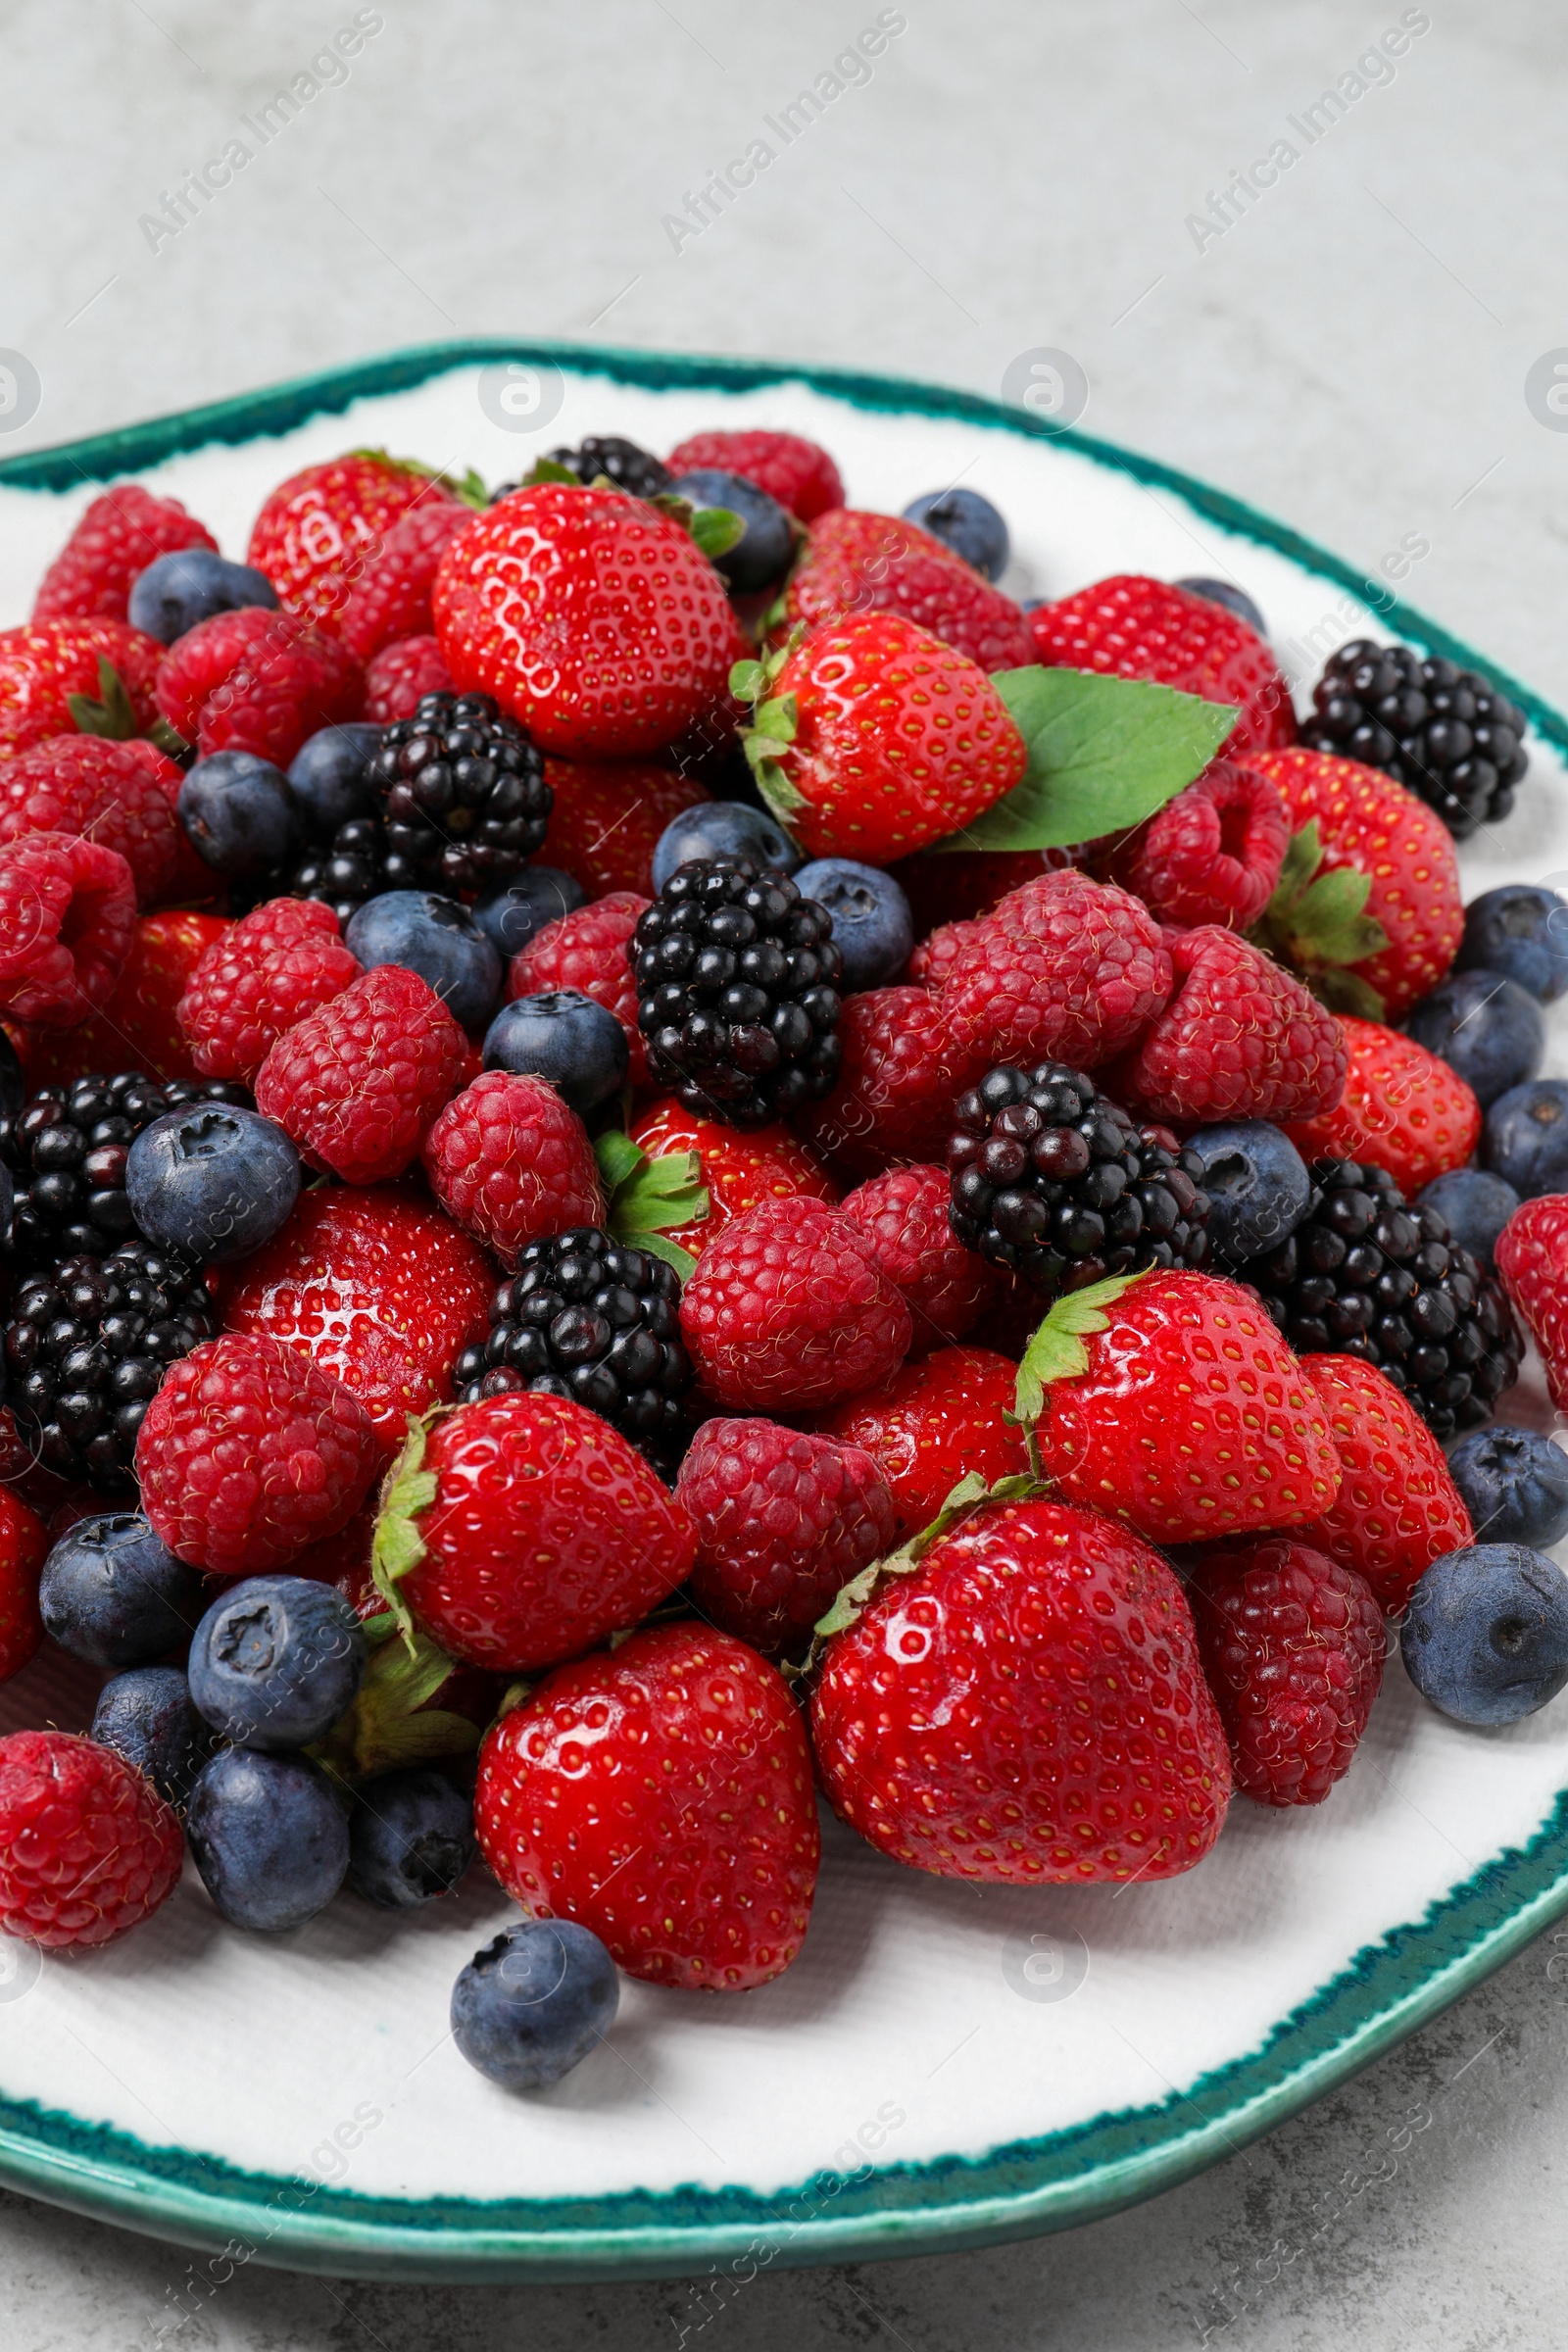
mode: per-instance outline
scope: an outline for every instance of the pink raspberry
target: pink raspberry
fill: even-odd
[[[358,1511],[384,1457],[369,1415],[359,1397],[296,1349],[262,1335],[231,1333],[202,1344],[171,1369],[149,1406],[137,1438],[136,1462],[142,1509],[162,1542],[183,1561],[218,1575],[264,1574],[285,1566],[309,1546],[342,1529]]]
[[[462,1030],[424,979],[401,966],[387,965],[370,970],[277,1038],[266,1055],[255,1084],[257,1107],[285,1128],[310,1165],[361,1186],[395,1177],[415,1159],[434,1119],[464,1081],[473,1056]]]
[[[1177,991],[1136,1049],[1107,1078],[1108,1091],[1156,1118],[1208,1123],[1252,1118],[1281,1122],[1311,1118],[1335,1105],[1344,1090],[1348,1060],[1341,1025],[1301,983],[1249,942],[1216,925],[1170,935]]]
[[[850,995],[845,1002],[837,1034],[842,1055],[839,1079],[830,1097],[798,1112],[793,1123],[815,1150],[850,1172],[863,1177],[898,1161],[928,1160],[946,1150],[953,1102],[979,1078],[985,1066],[956,1045],[935,993],[918,986],[896,986]]]
[[[1542,1195],[1526,1200],[1513,1214],[1495,1246],[1494,1258],[1503,1286],[1533,1335],[1544,1363],[1550,1395],[1559,1411],[1568,1412],[1568,1194]]]
[[[395,640],[372,658],[365,672],[365,718],[384,726],[413,714],[424,694],[454,691],[454,683],[444,655],[434,635],[417,635]]]
[[[825,511],[844,505],[843,483],[834,461],[826,451],[803,437],[770,428],[737,430],[710,429],[689,437],[665,461],[673,477],[701,468],[732,472],[765,490],[801,521],[808,522]]]
[[[431,590],[442,554],[451,540],[475,519],[473,509],[445,498],[428,498],[416,503],[385,530],[378,553],[371,556],[359,575],[340,615],[338,633],[359,662],[368,663],[393,641],[432,635]]]
[[[1097,884],[1075,869],[1044,876],[1008,894],[954,956],[940,990],[939,1004],[958,1046],[985,1067],[1058,1059],[1078,1069],[1091,1070],[1125,1048],[1160,1010],[1171,993],[1171,961],[1154,919],[1139,901],[1117,887]]]
[[[682,1337],[703,1390],[719,1404],[737,1412],[804,1411],[839,1401],[871,1387],[892,1372],[906,1354],[913,1332],[910,1311],[899,1291],[879,1270],[858,1227],[839,1210],[805,1195],[762,1200],[730,1221],[707,1247],[685,1286],[681,1307]]]
[[[23,1730],[0,1740],[0,1932],[50,1949],[103,1944],[149,1918],[170,1895],[182,1874],[183,1840],[179,1821],[146,1777],[111,1748],[52,1730]]]
[[[1185,926],[1219,924],[1244,932],[1260,918],[1278,884],[1293,828],[1282,796],[1263,775],[1219,758],[1194,782],[1109,854],[1107,875],[1141,898],[1163,923]]]
[[[914,1337],[908,1352],[912,1359],[962,1339],[972,1330],[1001,1288],[999,1271],[956,1240],[949,1223],[950,1180],[945,1167],[925,1164],[901,1167],[869,1180],[844,1198],[841,1211],[856,1223],[882,1273],[903,1293],[913,1317]]]
[[[528,1244],[579,1226],[602,1226],[605,1210],[592,1145],[579,1118],[545,1082],[527,1076],[493,1070],[478,1077],[438,1115],[425,1140],[422,1162],[433,1193],[451,1219],[490,1247],[510,1269]]]
[[[145,908],[164,898],[176,872],[179,829],[164,769],[172,777],[176,794],[182,772],[153,747],[77,733],[49,737],[0,767],[0,846],[37,832],[83,834],[125,858],[134,876],[138,902]]]
[[[906,975],[907,982],[934,991],[940,989],[956,957],[982,928],[979,920],[959,919],[940,925],[916,945],[910,956]]]
[[[873,1457],[858,1446],[790,1430],[764,1418],[716,1418],[703,1424],[682,1463],[674,1492],[694,1520],[699,1550],[687,1590],[704,1617],[770,1658],[806,1648],[811,1629],[845,1584],[892,1547],[895,1516],[892,1494]]]
[[[627,947],[640,915],[653,902],[631,891],[612,892],[548,924],[512,959],[506,993],[507,1001],[558,990],[575,991],[596,1001],[615,1015],[628,1039],[628,1079],[635,1088],[647,1084],[646,1049],[637,1019],[638,996]]]
[[[220,750],[248,751],[286,768],[308,736],[326,725],[359,717],[364,685],[358,665],[339,643],[285,612],[249,606],[200,622],[172,644],[158,673],[156,692],[160,712],[185,741],[196,744],[203,758]]]
[[[108,1000],[136,937],[136,903],[133,871],[123,857],[79,835],[42,831],[25,835],[0,850],[0,1013],[24,1024],[62,1029],[78,1024]]]
[[[205,1076],[239,1079],[250,1085],[274,1042],[319,1005],[344,992],[360,974],[361,966],[339,936],[336,918],[323,903],[284,898],[268,902],[241,918],[208,949],[196,966],[175,1011],[197,1069]]]
[[[194,547],[217,551],[214,537],[178,501],[157,497],[135,482],[122,482],[91,502],[60,553],[45,572],[33,604],[32,621],[100,617],[125,621],[130,588],[139,573],[164,555]]]

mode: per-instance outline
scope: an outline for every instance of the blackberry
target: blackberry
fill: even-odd
[[[423,696],[413,715],[388,726],[368,769],[381,802],[385,854],[407,859],[414,875],[394,887],[434,888],[447,895],[485,889],[518,871],[543,844],[554,795],[544,779],[543,759],[521,728],[486,695],[441,692]]]
[[[1277,1251],[1234,1268],[1235,1278],[1255,1288],[1287,1341],[1298,1353],[1333,1351],[1359,1357],[1377,1366],[1408,1398],[1440,1440],[1487,1421],[1496,1398],[1518,1378],[1523,1340],[1500,1286],[1451,1237],[1446,1220],[1431,1205],[1407,1201],[1392,1176],[1379,1167],[1324,1157],[1310,1165],[1316,1199],[1306,1218]]]
[[[838,1075],[841,956],[826,908],[802,895],[790,878],[740,858],[693,859],[676,869],[639,920],[628,948],[639,996],[638,1014],[652,1078],[674,1091],[687,1109],[743,1130],[757,1129],[829,1093]]]
[[[567,467],[587,486],[603,475],[633,496],[646,500],[672,489],[673,476],[661,461],[635,443],[618,436],[586,436],[577,447],[559,447],[547,453],[551,462]]]
[[[1152,1268],[1199,1268],[1208,1261],[1208,1195],[1201,1189],[1202,1163],[1162,1127],[1138,1127],[1119,1106],[1100,1095],[1091,1078],[1061,1062],[1045,1061],[1027,1070],[1005,1064],[991,1071],[954,1105],[956,1126],[948,1148],[951,1186],[950,1224],[956,1239],[994,1263],[1013,1270],[1047,1300],[1112,1276]]]
[[[168,1368],[216,1331],[216,1312],[199,1267],[138,1239],[103,1256],[74,1253],[24,1278],[11,1303],[4,1339],[8,1399],[23,1442],[45,1467],[68,1479],[82,1480],[111,1494],[134,1488],[133,1457],[141,1420]]]
[[[133,1070],[111,1076],[92,1075],[35,1090],[11,1118],[0,1118],[0,1160],[12,1171],[16,1189],[8,1251],[12,1263],[24,1273],[74,1256],[99,1256],[135,1237],[135,1225],[123,1186],[128,1148],[145,1127],[168,1111],[207,1100],[250,1106],[250,1094],[233,1082],[213,1080],[164,1082]]]
[[[453,1377],[460,1401],[470,1402],[510,1391],[528,1390],[570,1398],[610,1421],[666,1479],[673,1477],[689,1432],[681,1400],[694,1382],[692,1368],[679,1337],[680,1281],[673,1268],[653,1254],[623,1245],[600,1228],[575,1228],[524,1250],[515,1273],[497,1290],[489,1306],[490,1334],[461,1354]]]
[[[258,905],[270,897],[284,895],[320,901],[331,907],[342,927],[365,903],[387,892],[425,887],[425,868],[421,863],[389,846],[383,822],[375,816],[360,816],[342,823],[327,842],[313,847],[296,865],[260,894]]]
[[[1312,693],[1316,715],[1301,732],[1303,745],[1384,769],[1434,808],[1457,839],[1469,838],[1481,824],[1506,818],[1529,762],[1523,744],[1527,716],[1484,676],[1441,659],[1423,661],[1411,650],[1357,638],[1331,657]]]

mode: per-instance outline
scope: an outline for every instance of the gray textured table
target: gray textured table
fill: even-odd
[[[0,445],[13,450],[158,413],[380,349],[454,333],[523,332],[859,363],[995,391],[1020,350],[1063,346],[1089,376],[1089,425],[1235,489],[1370,569],[1410,532],[1431,542],[1405,593],[1560,704],[1568,699],[1568,646],[1559,619],[1568,527],[1568,439],[1526,376],[1568,337],[1554,259],[1568,204],[1560,132],[1568,21],[1550,0],[1435,0],[1430,10],[1314,0],[992,1],[983,11],[910,0],[883,57],[724,211],[685,235],[666,220],[880,11],[868,0],[803,0],[763,18],[710,0],[601,0],[591,12],[512,0],[392,0],[370,11],[293,0],[10,0],[0,110],[0,343],[24,351],[40,379],[37,416]],[[1455,2352],[1558,2342],[1567,2278],[1557,2179],[1568,2134],[1568,1937],[1540,1944],[1437,2025],[1270,2140],[1152,2205],[1066,2236],[970,2256],[758,2279],[710,2336],[751,2352],[807,2341],[1121,2351],[1207,2343],[1276,2352],[1442,2340]],[[680,2283],[598,2289],[385,2289],[247,2271],[168,2342],[194,2347],[473,2346],[672,2345],[689,2305]],[[186,2261],[181,2252],[0,2196],[8,2344],[100,2352],[152,2344]],[[167,201],[358,16],[365,43],[204,207]],[[1389,28],[1411,32],[1392,71],[1357,64]]]

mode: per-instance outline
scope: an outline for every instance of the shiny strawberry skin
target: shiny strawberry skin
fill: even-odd
[[[660,837],[677,813],[711,798],[700,783],[649,762],[565,760],[552,758],[545,760],[545,777],[555,796],[543,859],[573,877],[591,898],[626,890],[653,897],[652,858]]]
[[[1444,1553],[1470,1545],[1475,1539],[1469,1512],[1451,1478],[1442,1446],[1409,1402],[1377,1367],[1350,1356],[1311,1353],[1300,1364],[1322,1401],[1330,1439],[1342,1466],[1342,1484],[1328,1511],[1297,1532],[1300,1540],[1363,1578],[1382,1607],[1392,1613],[1404,1608],[1425,1569]]]
[[[1410,1199],[1438,1176],[1468,1164],[1479,1141],[1483,1123],[1482,1107],[1468,1083],[1446,1063],[1414,1041],[1379,1023],[1342,1015],[1339,1023],[1348,1059],[1344,1091],[1334,1107],[1310,1119],[1285,1123],[1285,1131],[1305,1159],[1326,1155],[1384,1166]]]
[[[10,758],[48,737],[75,729],[67,697],[76,693],[99,699],[99,660],[108,660],[126,689],[139,726],[149,727],[159,715],[153,685],[167,649],[157,640],[118,620],[97,618],[42,621],[0,631],[0,760]]]
[[[661,1096],[634,1114],[627,1129],[631,1139],[652,1158],[695,1150],[701,1161],[701,1181],[710,1195],[708,1216],[665,1237],[697,1256],[730,1220],[762,1200],[803,1195],[835,1204],[840,1191],[813,1152],[782,1122],[748,1134],[694,1115],[672,1096]]]
[[[265,501],[252,529],[246,561],[267,575],[285,610],[334,635],[353,591],[381,559],[387,532],[406,513],[424,504],[456,505],[445,488],[419,471],[376,452],[359,452],[306,467],[277,486]]]
[[[942,1348],[900,1367],[885,1382],[813,1420],[819,1433],[859,1447],[872,1457],[889,1485],[895,1504],[895,1542],[903,1544],[934,1519],[951,1490],[972,1470],[990,1485],[1028,1469],[1020,1432],[1004,1417],[1012,1410],[1017,1366],[1002,1354],[976,1345]]]
[[[1538,1195],[1516,1209],[1495,1249],[1495,1262],[1505,1290],[1535,1339],[1545,1367],[1549,1392],[1560,1412],[1568,1413],[1568,1195]]]
[[[1237,615],[1187,591],[1143,575],[1114,575],[1030,613],[1035,660],[1045,664],[1162,683],[1208,701],[1237,706],[1241,715],[1217,755],[1235,760],[1246,752],[1295,744],[1297,727],[1289,691],[1266,644]]]
[[[787,589],[786,617],[790,626],[804,621],[810,630],[876,612],[895,614],[918,625],[989,673],[1030,664],[1036,659],[1028,619],[1017,605],[921,526],[903,519],[840,507],[815,522]]]

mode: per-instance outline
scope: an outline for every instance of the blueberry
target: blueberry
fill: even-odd
[[[472,908],[473,917],[506,961],[518,953],[549,923],[587,903],[587,894],[576,880],[558,868],[530,864],[480,899]]]
[[[617,1092],[625,1081],[629,1045],[619,1022],[610,1010],[577,991],[547,992],[514,1000],[501,1008],[483,1038],[483,1067],[538,1076],[552,1085],[569,1106],[583,1114]]]
[[[125,1166],[125,1193],[141,1235],[161,1248],[179,1250],[201,1263],[220,1262],[249,1254],[278,1231],[293,1209],[301,1185],[300,1158],[292,1142],[277,1124],[254,1111],[223,1103],[200,1103],[163,1114],[132,1141]]]
[[[1520,1544],[1546,1550],[1568,1534],[1568,1455],[1544,1433],[1496,1424],[1466,1435],[1449,1454],[1449,1471],[1469,1510],[1477,1538],[1492,1544]]]
[[[1486,1266],[1492,1266],[1497,1237],[1519,1205],[1519,1195],[1503,1179],[1481,1169],[1467,1168],[1447,1172],[1432,1181],[1419,1196],[1419,1203],[1435,1208],[1447,1224],[1453,1240]]]
[[[45,1628],[61,1648],[91,1665],[117,1669],[143,1664],[185,1642],[200,1617],[206,1586],[202,1574],[171,1554],[139,1512],[101,1512],[77,1522],[50,1550],[40,1575],[39,1605]]]
[[[1009,533],[1004,516],[988,499],[971,489],[956,487],[919,496],[903,510],[903,516],[931,533],[987,578],[995,581],[1005,570],[1010,551]]]
[[[364,1898],[384,1908],[414,1907],[454,1890],[476,1857],[472,1802],[440,1773],[429,1769],[406,1769],[382,1775],[362,1786],[350,1826],[349,1886]]]
[[[145,1664],[113,1677],[100,1691],[90,1733],[91,1739],[115,1750],[151,1780],[169,1803],[184,1804],[197,1772],[213,1752],[217,1737],[191,1704],[187,1679],[179,1668]]]
[[[1494,1102],[1486,1113],[1481,1155],[1486,1166],[1512,1185],[1522,1200],[1568,1190],[1568,1080],[1539,1079],[1512,1088]]]
[[[723,470],[704,468],[685,474],[672,484],[673,491],[696,507],[724,509],[734,513],[745,525],[744,534],[730,549],[711,559],[715,567],[732,589],[744,593],[763,589],[779,577],[791,561],[796,541],[789,514],[779,503],[758,485]]]
[[[1543,886],[1515,883],[1486,892],[1466,907],[1463,938],[1456,961],[1457,969],[1487,968],[1502,972],[1542,1002],[1552,1002],[1568,991],[1568,901]]]
[[[136,576],[130,590],[126,614],[131,625],[168,645],[201,622],[222,612],[245,608],[276,609],[278,598],[268,577],[257,568],[227,561],[214,551],[194,548],[161,556]]]
[[[1404,1664],[1417,1689],[1439,1709],[1463,1724],[1503,1726],[1539,1710],[1568,1683],[1568,1578],[1544,1555],[1521,1544],[1492,1543],[1445,1553],[1426,1570],[1410,1602],[1399,1638]]]
[[[1267,633],[1261,610],[1247,593],[1230,582],[1203,576],[1185,576],[1172,583],[1176,587],[1229,611],[1263,638]]]
[[[1404,1016],[1405,1033],[1445,1061],[1470,1085],[1484,1108],[1510,1088],[1536,1076],[1545,1051],[1544,1019],[1538,1000],[1502,973],[1474,968],[1449,974]]]
[[[802,866],[794,877],[803,896],[824,905],[833,919],[833,941],[840,947],[845,961],[840,987],[844,993],[879,988],[896,977],[907,961],[913,946],[913,921],[907,898],[894,877],[881,868],[841,858],[825,858]]]
[[[222,751],[194,762],[178,791],[177,813],[191,844],[207,863],[219,871],[241,879],[255,875],[292,859],[305,844],[305,821],[286,775],[270,762],[249,752]]]
[[[1222,1257],[1244,1262],[1280,1246],[1305,1217],[1311,1204],[1312,1187],[1306,1165],[1287,1137],[1268,1121],[1250,1120],[1200,1129],[1189,1138],[1189,1147],[1203,1160],[1205,1172],[1201,1181],[1211,1202],[1208,1229],[1213,1247]]]
[[[343,1886],[350,1848],[348,1821],[326,1775],[308,1758],[225,1747],[213,1756],[196,1776],[187,1806],[186,1831],[197,1868],[219,1913],[235,1926],[262,1933],[283,1932],[301,1926],[321,1911]]]
[[[306,1578],[272,1575],[246,1579],[230,1587],[201,1619],[192,1642],[188,1667],[192,1699],[205,1719],[235,1744],[266,1750],[295,1749],[322,1737],[353,1701],[365,1673],[368,1644],[351,1602],[333,1587]]]
[[[611,2030],[618,2004],[618,1975],[607,1949],[589,1930],[567,1920],[524,1920],[512,1926],[476,1954],[456,1980],[451,2004],[451,2025],[458,2049],[470,2065],[510,2090],[549,2087],[578,2064]]]
[[[699,858],[742,857],[762,867],[793,874],[804,860],[801,850],[765,811],[741,801],[700,803],[674,816],[657,844],[652,860],[652,878],[656,894],[682,863]]]
[[[319,841],[329,841],[341,825],[374,811],[376,793],[366,772],[370,756],[380,748],[383,729],[369,722],[351,722],[321,728],[307,740],[288,768],[287,777],[310,832]]]
[[[446,1004],[453,1016],[466,1029],[481,1030],[493,1013],[504,971],[498,949],[467,908],[450,898],[415,890],[400,890],[373,897],[357,910],[346,927],[345,943],[367,969],[392,964],[416,972]]]

